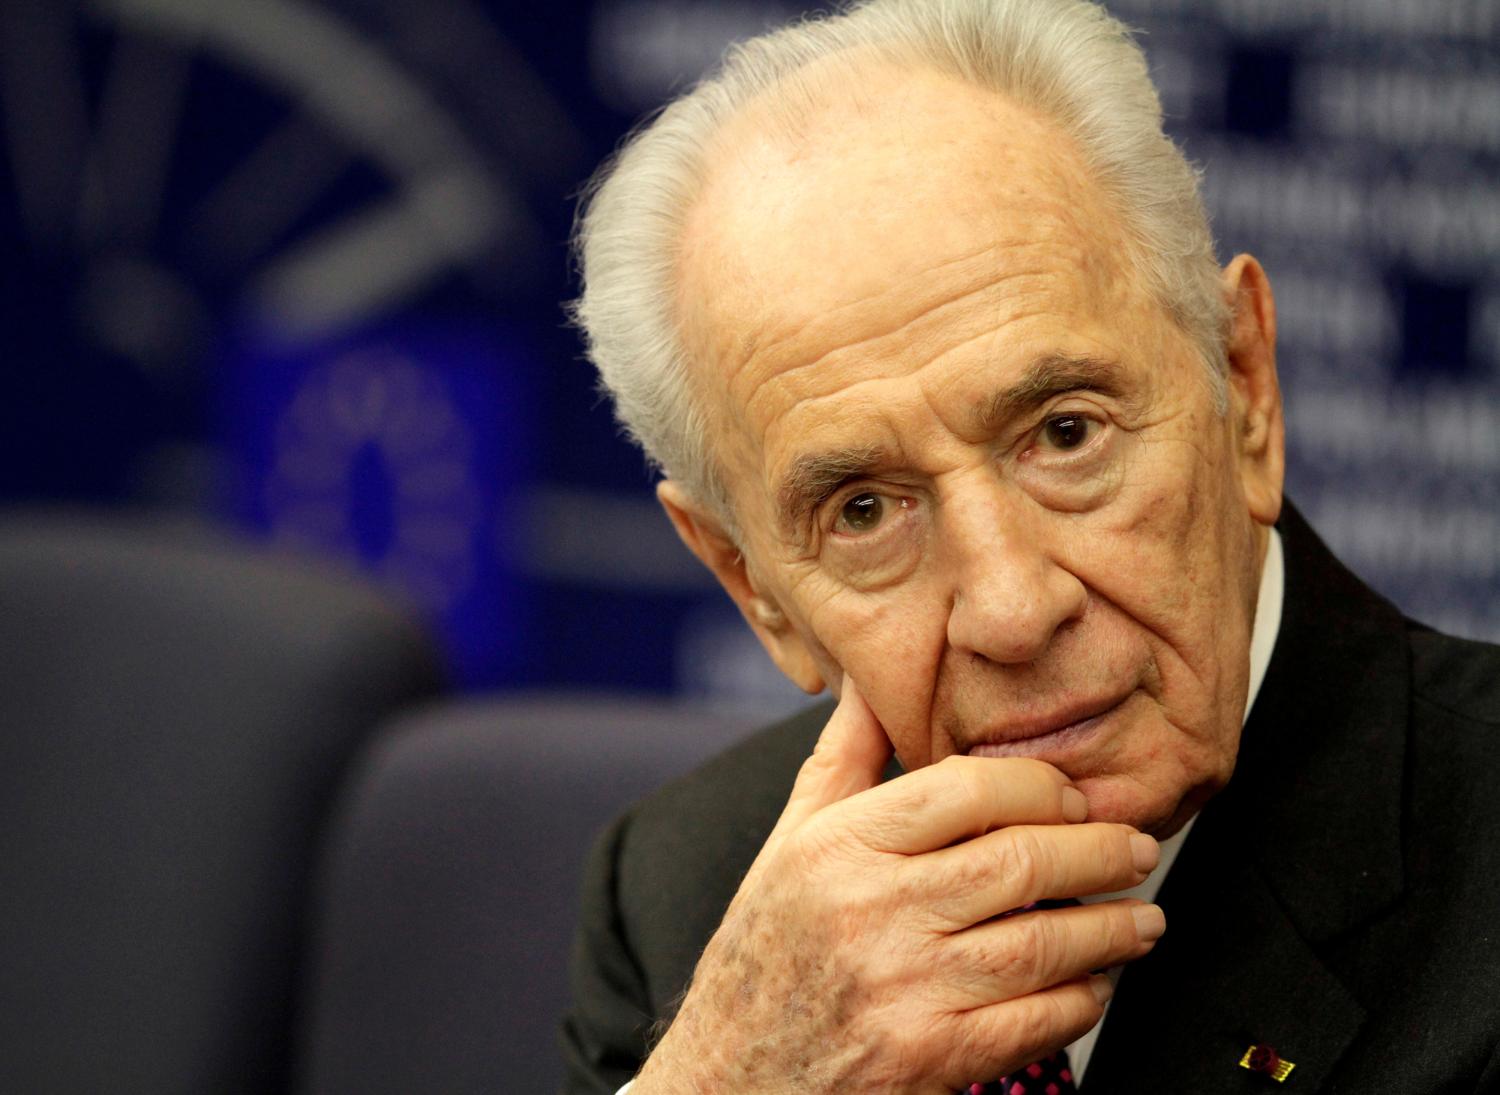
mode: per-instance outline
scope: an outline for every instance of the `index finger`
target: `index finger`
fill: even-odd
[[[1059,824],[1085,821],[1088,810],[1087,800],[1059,769],[1035,759],[951,756],[935,764],[908,773],[831,807],[827,813],[842,815],[859,831],[862,843],[876,851],[912,855],[936,850],[1002,827],[1023,824]]]

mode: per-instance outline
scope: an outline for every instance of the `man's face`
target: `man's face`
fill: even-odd
[[[1274,518],[1263,467],[1243,445],[1241,383],[1227,415],[1218,413],[1194,349],[1129,270],[1119,220],[1065,137],[1025,110],[940,76],[886,71],[858,104],[833,101],[805,118],[794,136],[776,135],[753,110],[737,121],[689,223],[682,269],[681,320],[742,534],[743,564],[716,565],[780,665],[805,686],[855,680],[908,769],[956,753],[1041,757],[1065,771],[1089,797],[1093,816],[1168,832],[1231,774],[1247,687],[1247,652],[1265,524]]]

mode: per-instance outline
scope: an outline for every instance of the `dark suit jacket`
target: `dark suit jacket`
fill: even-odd
[[[1281,524],[1286,563],[1285,611],[1273,658],[1244,734],[1234,779],[1202,812],[1160,895],[1169,929],[1152,954],[1126,970],[1086,1075],[1083,1092],[1373,1092],[1416,1093],[1500,1090],[1500,648],[1446,637],[1407,620],[1339,564],[1300,518],[1289,509]],[[824,704],[747,742],[639,804],[604,834],[591,862],[574,962],[574,1005],[564,1025],[570,1093],[614,1092],[639,1066],[653,1020],[670,1015],[698,956],[778,814],[794,776],[830,710]],[[1284,1088],[1236,1065],[1251,1042],[1267,1042],[1297,1067]]]

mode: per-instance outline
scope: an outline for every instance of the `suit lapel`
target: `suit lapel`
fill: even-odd
[[[1409,685],[1403,619],[1335,560],[1290,507],[1281,524],[1287,566],[1285,610],[1270,668],[1244,733],[1235,775],[1229,786],[1204,809],[1160,896],[1169,931],[1151,956],[1127,969],[1085,1077],[1085,1092],[1268,1092],[1280,1086],[1236,1064],[1251,1043],[1266,1042],[1297,1066],[1286,1091],[1317,1092],[1362,1024],[1365,1010],[1325,964],[1324,945],[1377,915],[1400,895],[1403,882],[1400,849],[1402,766]]]
[[[1244,845],[1233,832],[1208,830],[1212,820],[1205,814],[1182,854],[1161,897],[1168,916],[1169,931],[1150,958],[1127,969],[1086,1075],[1084,1092],[1265,1093],[1278,1086],[1237,1065],[1251,1043],[1268,1043],[1296,1066],[1294,1091],[1315,1092],[1361,1026],[1365,1012],[1322,963],[1285,912]]]

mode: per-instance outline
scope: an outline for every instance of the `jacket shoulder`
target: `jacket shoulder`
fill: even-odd
[[[1410,632],[1412,694],[1411,719],[1406,758],[1407,865],[1448,903],[1472,909],[1493,908],[1500,899],[1500,799],[1493,794],[1495,774],[1500,771],[1500,646],[1443,635],[1421,626]],[[1493,974],[1500,974],[1500,960],[1491,953],[1484,965]]]
[[[1412,654],[1413,697],[1418,701],[1440,709],[1460,719],[1500,728],[1500,646],[1443,634],[1415,623],[1408,631]],[[1500,733],[1494,739],[1500,745]]]

